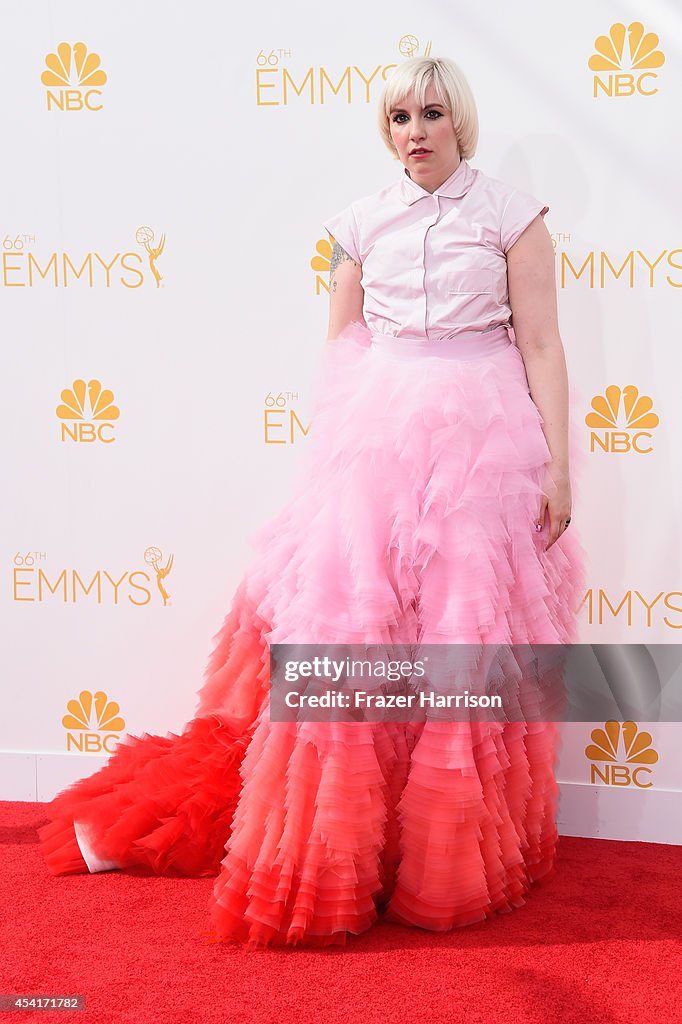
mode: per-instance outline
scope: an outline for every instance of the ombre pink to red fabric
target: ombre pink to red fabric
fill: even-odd
[[[55,875],[88,871],[73,823],[95,859],[164,875],[215,875],[209,910],[215,939],[255,946],[342,944],[384,916],[404,924],[439,931],[479,921],[522,904],[530,885],[552,871],[556,846],[555,724],[532,722],[270,722],[268,645],[284,643],[565,644],[576,640],[576,612],[584,590],[584,555],[573,525],[546,551],[548,523],[540,534],[534,528],[550,455],[519,350],[482,324],[480,343],[464,336],[396,334],[394,343],[382,332],[354,322],[324,346],[317,373],[310,431],[289,500],[251,538],[254,554],[217,635],[194,717],[180,735],[126,737],[103,770],[60,793],[50,806],[51,821],[39,831],[46,862]],[[437,309],[428,293],[426,311]]]

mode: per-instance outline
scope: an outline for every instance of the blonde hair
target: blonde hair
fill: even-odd
[[[432,84],[439,102],[448,108],[451,112],[453,126],[461,158],[468,159],[475,155],[479,133],[479,126],[477,108],[469,83],[458,65],[447,57],[414,57],[406,60],[396,67],[383,90],[379,101],[378,120],[381,137],[395,159],[400,159],[391,137],[390,126],[390,111],[411,92],[423,108],[425,104],[425,95],[428,85]]]

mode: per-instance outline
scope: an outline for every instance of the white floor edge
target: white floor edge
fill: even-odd
[[[618,787],[559,780],[560,795],[557,820],[560,835],[594,838],[682,845],[682,790],[638,789],[632,786]],[[0,752],[0,801],[49,802],[58,792],[79,779],[90,775],[106,763],[107,758],[99,755],[16,752]]]

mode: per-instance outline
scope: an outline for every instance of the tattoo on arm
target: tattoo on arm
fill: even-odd
[[[335,291],[336,283],[334,280],[334,273],[336,269],[341,263],[349,260],[355,264],[353,265],[358,265],[356,261],[335,241],[333,246],[330,267],[330,286]]]

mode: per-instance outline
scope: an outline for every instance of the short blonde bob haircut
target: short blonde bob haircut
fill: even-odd
[[[407,97],[411,91],[421,106],[425,106],[425,95],[428,85],[432,84],[439,102],[451,111],[452,121],[461,158],[468,159],[474,156],[478,142],[479,128],[477,108],[469,83],[461,70],[455,62],[445,57],[414,57],[406,60],[395,68],[387,82],[379,101],[378,121],[380,133],[385,144],[395,159],[400,159],[391,137],[390,126],[391,110]]]

